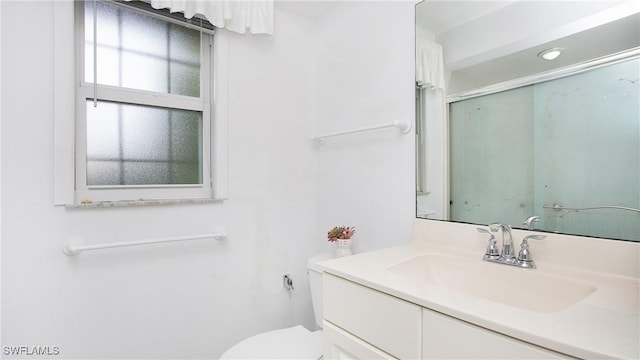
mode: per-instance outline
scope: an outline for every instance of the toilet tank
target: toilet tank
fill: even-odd
[[[319,263],[325,260],[333,259],[336,256],[332,253],[326,253],[324,254],[316,255],[308,260],[308,272],[314,312],[316,323],[322,329],[323,314],[322,291],[322,283],[323,267]]]

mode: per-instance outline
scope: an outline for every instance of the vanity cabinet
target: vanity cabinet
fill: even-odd
[[[489,330],[428,309],[423,307],[422,359],[459,359],[463,358],[484,359],[571,359],[573,358],[490,330]]]
[[[323,276],[324,298],[324,359],[450,359],[459,358],[514,359],[540,358],[551,359],[566,359],[570,357],[483,328],[448,316],[328,273]]]
[[[323,291],[324,315],[325,323],[330,323],[341,329],[355,342],[357,337],[375,349],[380,351],[378,358],[416,359],[421,357],[421,345],[422,307],[330,274],[325,273],[323,277]],[[342,349],[346,340],[342,339],[341,343],[331,344],[335,336],[330,328],[327,336],[325,326],[325,358],[332,358],[330,354],[334,352],[333,348]],[[352,354],[356,359],[358,354]],[[369,358],[367,355],[359,358]],[[352,344],[354,349],[357,344]]]

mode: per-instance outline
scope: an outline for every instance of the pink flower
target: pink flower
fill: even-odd
[[[327,235],[328,241],[333,242],[339,239],[351,239],[355,232],[355,227],[339,226],[335,227],[329,231]]]

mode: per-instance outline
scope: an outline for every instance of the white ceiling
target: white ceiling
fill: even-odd
[[[456,93],[508,80],[539,73],[601,57],[640,46],[640,3],[636,0],[599,0],[595,1],[549,0],[460,1],[456,0],[426,0],[416,6],[416,25],[429,32],[435,41],[444,47],[445,70],[451,73],[448,89],[449,94]],[[541,51],[553,47],[562,47],[567,50],[556,60],[551,62],[542,60],[536,55]]]
[[[438,0],[425,0],[416,7],[416,25],[435,35],[459,26],[473,20],[484,16],[516,1],[517,0],[486,1],[470,0],[466,1]]]
[[[635,14],[616,21],[529,48],[485,62],[480,63],[455,71],[455,76],[463,78],[475,88],[539,73],[607,56],[640,46],[640,14]],[[553,61],[542,60],[537,54],[546,49],[563,47],[565,50],[560,57]],[[460,89],[452,88],[450,94],[469,89]],[[451,82],[452,87],[458,85]]]

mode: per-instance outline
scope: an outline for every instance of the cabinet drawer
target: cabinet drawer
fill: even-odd
[[[328,322],[324,320],[323,327],[323,336],[324,340],[323,349],[323,359],[335,359],[339,360],[346,359],[361,359],[372,360],[376,359],[385,360],[398,360],[386,353]]]
[[[506,336],[492,331],[448,316],[425,308],[423,316],[423,350],[422,359],[460,359],[464,358],[483,359],[571,359],[571,357]]]
[[[324,318],[328,321],[397,358],[410,359],[421,358],[421,333],[422,307],[327,273],[323,274],[324,304]]]

